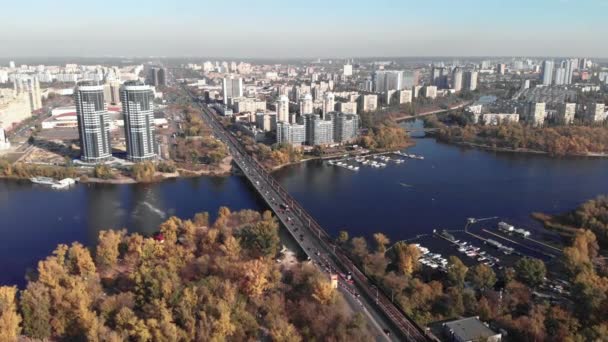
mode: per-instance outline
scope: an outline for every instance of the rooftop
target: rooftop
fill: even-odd
[[[469,317],[444,323],[444,327],[450,330],[453,335],[458,336],[460,340],[467,341],[476,341],[481,338],[485,338],[497,335],[498,334],[489,328],[482,322],[476,317]]]

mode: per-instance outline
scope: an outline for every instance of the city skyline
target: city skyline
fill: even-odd
[[[529,3],[522,0],[509,1],[464,1],[457,4],[446,0],[436,0],[420,3],[409,1],[379,1],[372,5],[358,1],[338,1],[326,3],[317,0],[289,6],[275,0],[254,4],[239,0],[221,4],[183,0],[175,4],[154,0],[143,6],[138,3],[121,3],[115,0],[90,5],[85,14],[75,1],[69,0],[51,4],[40,1],[6,4],[5,13],[13,13],[0,23],[0,42],[3,46],[0,57],[119,56],[153,56],[182,57],[195,56],[249,58],[375,57],[386,56],[558,56],[586,55],[592,57],[608,57],[608,47],[600,43],[608,30],[602,23],[602,9],[608,9],[608,0],[542,0]],[[120,11],[108,11],[114,7]]]

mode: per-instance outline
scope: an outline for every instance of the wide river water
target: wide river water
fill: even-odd
[[[555,213],[569,210],[588,199],[608,192],[608,159],[574,158],[555,159],[546,156],[488,152],[438,143],[433,138],[416,138],[416,145],[407,152],[423,155],[425,160],[408,160],[402,164],[389,163],[387,167],[379,169],[363,166],[357,172],[315,161],[296,165],[277,171],[274,175],[332,235],[345,228],[353,235],[371,236],[374,232],[383,231],[394,241],[428,233],[435,229],[462,229],[466,218],[497,216],[513,224],[539,230],[539,224],[530,218],[530,213],[536,211]],[[56,191],[22,181],[0,180],[0,284],[24,284],[25,272],[36,267],[37,260],[45,257],[60,243],[79,241],[87,245],[94,245],[99,229],[126,228],[130,231],[153,233],[158,224],[171,215],[188,218],[201,211],[209,211],[214,216],[221,205],[235,210],[248,208],[260,210],[266,207],[243,177],[232,176],[223,178],[207,177],[172,180],[150,185],[78,185],[67,191]]]

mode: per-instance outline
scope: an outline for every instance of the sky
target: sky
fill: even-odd
[[[608,0],[349,0],[217,0],[213,1],[201,0],[106,0],[102,1],[62,0],[8,0],[0,9],[0,57],[130,56],[277,58],[439,56],[571,56],[608,57],[608,27],[607,23]]]

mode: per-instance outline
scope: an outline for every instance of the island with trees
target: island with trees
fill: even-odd
[[[0,340],[8,342],[20,340],[105,341],[243,341],[254,340],[279,341],[370,341],[372,337],[363,317],[350,311],[341,294],[330,285],[330,280],[313,266],[306,263],[294,262],[277,263],[280,245],[277,219],[269,212],[261,213],[249,210],[233,212],[223,206],[214,222],[210,222],[208,213],[199,213],[191,221],[172,217],[160,225],[159,232],[151,237],[112,230],[100,231],[98,245],[91,250],[77,242],[59,245],[51,255],[38,263],[37,272],[28,276],[27,288],[20,290],[13,286],[0,286]]]

